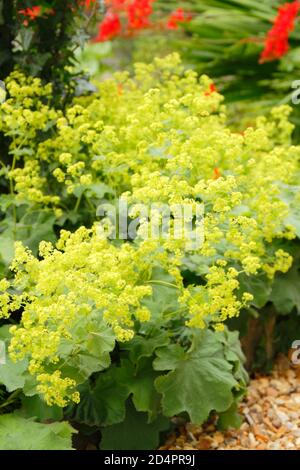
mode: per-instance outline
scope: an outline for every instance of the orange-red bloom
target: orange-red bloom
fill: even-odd
[[[101,42],[109,40],[117,36],[121,31],[121,22],[118,14],[111,11],[108,11],[104,19],[99,25],[98,30],[98,35],[91,41],[96,42]]]
[[[151,24],[149,18],[153,11],[152,4],[154,0],[133,0],[128,6],[127,8],[128,22],[127,26],[129,30],[134,29],[140,29],[145,28]]]
[[[167,24],[167,29],[178,29],[180,23],[188,22],[190,21],[192,17],[190,13],[185,12],[182,8],[179,8],[170,14]]]
[[[217,92],[217,90],[215,84],[211,83],[207,91],[204,92],[205,97],[206,96],[210,96],[212,93]]]
[[[278,59],[285,55],[289,49],[289,43],[288,41],[290,32],[294,30],[295,24],[295,20],[300,9],[300,1],[294,1],[289,3],[286,3],[278,9],[278,13],[274,21],[273,27],[271,29],[267,34],[265,41],[265,46],[263,51],[260,56],[260,63],[262,63]]]
[[[150,18],[153,12],[153,5],[156,0],[104,0],[106,6],[108,11],[103,21],[99,26],[99,34],[93,41],[105,41],[123,33],[125,35],[132,35],[134,31],[148,28],[153,25]],[[177,29],[180,23],[191,21],[192,15],[186,12],[181,8],[177,8],[169,17],[165,26],[169,29]]]
[[[40,16],[42,11],[41,6],[32,6],[34,7],[24,9],[19,11],[19,13],[27,17],[31,20],[33,20]]]
[[[134,30],[139,30],[150,26],[150,16],[153,12],[152,3],[156,0],[105,0],[108,10],[103,20],[99,26],[99,32],[97,36],[93,41],[95,42],[108,40],[114,38],[122,33],[122,26],[120,14],[125,16],[127,20],[123,28],[125,32],[130,33]]]
[[[213,178],[216,179],[220,178],[221,177],[221,173],[219,169],[220,168],[215,167],[217,168],[214,168],[214,174]]]

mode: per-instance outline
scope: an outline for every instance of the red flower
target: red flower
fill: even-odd
[[[188,22],[192,19],[191,14],[190,14],[186,12],[181,8],[179,8],[170,14],[167,24],[167,29],[178,29],[180,23]]]
[[[118,35],[121,31],[121,24],[120,19],[118,14],[111,11],[108,11],[103,20],[99,25],[98,34],[93,40],[93,42],[101,42],[109,40]]]
[[[153,12],[152,6],[153,0],[133,0],[128,6],[127,8],[128,22],[127,26],[129,30],[132,29],[141,29],[146,27],[150,25],[149,17]]]
[[[216,86],[212,83],[211,83],[208,90],[204,92],[205,97],[206,96],[210,96],[212,93],[217,92]]]
[[[273,27],[271,29],[267,34],[265,41],[265,46],[263,51],[260,56],[260,63],[273,60],[278,59],[285,55],[288,51],[289,47],[288,38],[289,40],[289,33],[294,30],[296,17],[300,9],[300,1],[294,1],[290,3],[286,3],[279,8],[278,13],[274,21]]]
[[[42,10],[40,6],[34,6],[31,8],[27,8],[19,11],[19,13],[27,17],[31,20],[34,20],[41,15]]]
[[[219,169],[220,168],[215,167],[217,168],[214,168],[214,174],[213,178],[216,179],[220,178],[221,177],[221,173]]]

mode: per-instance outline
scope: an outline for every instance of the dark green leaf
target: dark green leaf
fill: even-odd
[[[148,424],[147,415],[148,414],[137,412],[131,402],[128,402],[126,410],[126,418],[122,423],[102,429],[102,440],[100,446],[102,450],[149,450],[156,449],[159,444],[159,436],[161,431],[167,430],[170,426],[170,422],[168,419],[161,416],[157,418],[154,422]]]

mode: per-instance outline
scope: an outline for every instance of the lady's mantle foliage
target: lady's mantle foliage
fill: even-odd
[[[272,111],[270,118],[259,118],[254,126],[240,134],[232,133],[226,126],[222,99],[208,77],[184,70],[176,54],[148,65],[136,64],[134,78],[123,72],[99,85],[99,93],[91,97],[78,99],[63,112],[50,107],[51,86],[43,87],[40,81],[15,72],[6,81],[8,96],[0,108],[1,130],[10,141],[10,161],[5,163],[2,178],[10,193],[6,214],[13,230],[5,235],[17,238],[23,207],[46,212],[52,216],[52,226],[78,228],[74,233],[63,229],[57,241],[40,243],[38,258],[18,241],[11,267],[13,274],[0,282],[1,316],[7,318],[16,310],[22,311],[21,323],[11,328],[10,356],[15,361],[26,360],[34,389],[43,395],[48,403],[63,407],[70,401],[79,402],[78,384],[84,383],[95,372],[103,371],[98,380],[123,369],[128,374],[127,360],[134,362],[131,350],[138,338],[155,341],[158,330],[166,334],[164,341],[145,354],[147,366],[151,372],[152,394],[143,405],[133,391],[136,409],[153,413],[153,396],[159,395],[165,415],[188,411],[197,422],[205,419],[212,408],[223,412],[229,408],[245,380],[233,363],[242,361],[227,354],[223,334],[224,321],[239,314],[240,310],[255,301],[252,294],[244,290],[240,281],[241,277],[268,277],[271,283],[277,271],[287,272],[293,260],[278,241],[294,239],[296,233],[290,204],[283,196],[283,189],[297,184],[299,148],[290,145],[291,126],[288,122],[289,109],[283,106]],[[205,242],[197,248],[187,251],[186,239],[144,239],[142,223],[136,238],[130,242],[111,241],[99,236],[95,213],[104,196],[114,203],[119,197],[135,205],[135,213],[139,214],[139,204],[204,204]],[[194,402],[190,403],[185,388],[191,379],[199,396],[203,397],[203,410],[196,410]],[[120,422],[125,415],[125,400],[128,395],[124,392],[118,412],[108,423]],[[124,357],[123,363],[109,365],[116,341]],[[182,377],[181,361],[191,361],[185,370],[189,377]],[[170,387],[179,391],[172,402],[167,392]],[[211,396],[206,384],[213,382]]]

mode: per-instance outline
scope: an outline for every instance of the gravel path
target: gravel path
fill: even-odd
[[[250,384],[247,397],[241,404],[240,409],[244,421],[240,429],[223,432],[218,431],[213,423],[209,423],[204,426],[199,427],[189,424],[182,426],[176,434],[171,435],[161,450],[265,450],[300,450],[300,369],[296,370],[290,369],[282,371],[280,364],[271,376],[263,376],[253,379]]]

